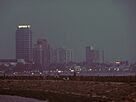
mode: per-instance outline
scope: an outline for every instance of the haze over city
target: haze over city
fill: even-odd
[[[0,102],[18,102],[58,102],[136,102],[136,45],[135,47],[136,39],[136,0],[0,0]]]
[[[85,46],[92,45],[96,49],[100,50],[104,50],[105,54],[105,61],[121,60],[136,61],[135,51],[136,53],[135,45],[136,29],[135,31],[136,23],[135,0],[127,1],[129,0],[106,0],[102,1],[96,0],[87,0],[83,1],[79,0],[74,1],[70,0],[71,1],[59,0],[58,1],[52,0],[41,0],[40,2],[35,0],[11,0],[13,1],[5,0],[0,0],[0,14],[1,12],[0,21],[0,36],[1,34],[0,41],[0,58],[15,58],[15,34],[16,28],[18,24],[31,24],[32,27],[33,43],[39,38],[43,38],[47,39],[50,45],[54,47],[59,47],[72,48],[74,56],[74,60],[81,61],[85,60]]]

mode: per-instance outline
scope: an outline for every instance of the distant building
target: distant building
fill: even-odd
[[[99,62],[99,51],[94,49],[91,45],[91,47],[89,46],[87,46],[86,49],[86,64],[90,65],[90,64],[94,63]]]
[[[53,48],[50,48],[50,63],[58,63],[58,50]]]
[[[32,34],[31,25],[19,25],[17,26],[16,35],[16,59],[23,59],[27,62],[32,62]]]
[[[46,39],[40,39],[36,41],[38,42],[34,45],[33,52],[33,58],[34,62],[37,66],[39,69],[39,67],[43,69],[47,67],[49,64],[49,48],[48,43]]]
[[[61,63],[65,63],[66,64],[72,61],[72,50],[70,49],[63,48],[59,48],[58,51],[58,62]]]
[[[113,64],[118,65],[129,65],[129,62],[127,61],[114,61]]]
[[[72,62],[72,50],[70,49],[66,49],[66,63]]]
[[[58,48],[58,63],[66,63],[66,50],[63,48]]]
[[[72,62],[72,50],[71,49],[61,48],[55,49],[51,48],[50,51],[50,62],[53,63],[68,64],[66,63]]]

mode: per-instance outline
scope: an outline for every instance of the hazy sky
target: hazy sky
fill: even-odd
[[[105,50],[105,57],[106,61],[119,60],[123,60],[136,61],[136,47],[135,43],[136,35],[136,0],[0,0],[0,58],[15,58],[15,36],[16,26],[19,24],[31,24],[33,33],[33,43],[39,38],[46,38],[52,47],[62,47],[69,48],[73,49],[74,59],[78,61],[81,61],[85,59],[85,46],[89,45],[93,45],[95,49],[101,50]]]

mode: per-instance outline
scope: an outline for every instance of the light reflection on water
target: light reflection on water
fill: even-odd
[[[0,102],[49,102],[47,101],[43,101],[30,98],[26,98],[18,96],[14,96],[4,95],[0,95]]]

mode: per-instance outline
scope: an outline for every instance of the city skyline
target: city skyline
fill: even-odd
[[[0,84],[0,102],[6,102],[15,101],[23,102],[27,101],[44,102],[136,102],[136,39],[136,0],[0,0]]]
[[[100,55],[99,56],[99,61],[97,62],[101,63],[102,62],[102,55],[100,53],[101,53],[105,50],[97,49],[92,45],[91,44],[89,45],[85,45],[84,49],[83,47],[84,51],[84,56],[83,60],[75,60],[76,56],[72,56],[73,61],[78,62],[82,61],[81,62],[83,61],[84,62],[88,61],[86,59],[87,55],[86,57],[86,50],[85,52],[86,48],[86,47],[90,47],[91,50],[95,50],[99,52]],[[33,26],[29,24],[19,24],[15,26],[17,27],[17,29],[16,33],[18,30],[18,29],[22,29],[23,27],[23,29],[28,28],[30,28]],[[32,38],[31,37],[32,41],[32,49],[35,48],[35,43],[36,42],[39,40],[41,39],[42,40],[43,39],[44,41],[44,39],[47,40],[49,39],[45,38],[38,38],[36,39],[38,40],[34,42]],[[127,61],[127,59],[122,59],[124,60],[120,59],[114,59],[111,61],[122,61],[120,60],[124,61]],[[67,49],[67,48],[63,46],[64,47],[58,47],[56,48],[55,46],[55,49],[65,49],[63,50]],[[106,60],[106,62],[111,62],[107,60]],[[33,32],[31,28],[31,33]],[[19,44],[17,42],[16,40],[16,44]],[[104,60],[105,58],[105,56],[103,56]],[[17,59],[21,59],[16,57],[15,57]],[[30,35],[33,36],[33,34]],[[16,35],[17,37],[17,32]],[[17,57],[17,52],[16,55]],[[48,44],[50,45],[52,44]],[[49,46],[51,47],[53,46]],[[8,59],[10,59],[9,57]]]
[[[65,46],[63,47],[69,48],[74,50],[73,54],[76,56],[75,61],[81,61],[85,60],[85,47],[89,45],[93,45],[96,49],[105,51],[105,61],[121,60],[136,61],[135,50],[135,35],[136,31],[135,28],[136,20],[135,5],[135,1],[130,2],[126,0],[112,1],[114,0],[100,2],[96,1],[71,1],[65,2],[61,1],[55,2],[57,1],[43,1],[39,2],[30,0],[31,1],[21,1],[13,0],[12,2],[8,2],[5,0],[1,0],[0,11],[2,15],[0,21],[2,22],[0,25],[1,29],[0,32],[1,36],[0,43],[0,49],[1,51],[0,58],[15,58],[15,35],[16,25],[24,23],[32,25],[33,35],[33,42],[40,38],[48,39],[50,45],[56,48]]]

